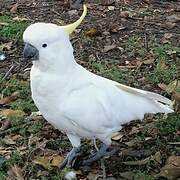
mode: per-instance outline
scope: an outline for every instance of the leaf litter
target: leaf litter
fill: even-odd
[[[163,93],[167,93],[175,102],[175,106],[179,107],[179,82],[177,76],[168,83],[162,81],[158,84],[149,84],[146,76],[147,72],[151,72],[157,66],[162,71],[169,69],[169,64],[163,58],[158,62],[153,48],[158,48],[151,43],[151,34],[159,36],[155,41],[159,45],[163,45],[171,44],[176,46],[178,38],[177,33],[179,20],[179,16],[176,12],[176,2],[156,2],[144,1],[139,4],[135,1],[108,1],[93,2],[87,1],[89,9],[89,13],[84,24],[80,28],[72,37],[76,40],[74,44],[75,51],[75,55],[82,64],[96,73],[98,65],[92,66],[92,61],[88,62],[84,60],[93,55],[93,62],[102,62],[111,64],[108,68],[114,65],[118,67],[118,71],[124,70],[129,76],[124,82],[128,85],[153,90]],[[7,172],[3,171],[7,179],[28,179],[26,178],[36,179],[39,177],[53,179],[54,175],[59,178],[59,174],[56,172],[66,153],[71,148],[66,136],[46,123],[39,112],[35,113],[33,109],[28,113],[13,107],[13,103],[17,103],[19,99],[19,92],[14,90],[6,95],[1,92],[0,105],[0,131],[1,135],[0,156],[0,167],[7,168]],[[162,115],[150,116],[146,117],[144,122],[136,121],[124,126],[122,130],[113,135],[112,140],[116,142],[119,152],[115,155],[109,158],[105,158],[105,166],[107,178],[114,178],[135,179],[139,171],[145,176],[147,174],[154,178],[161,176],[174,179],[179,178],[179,156],[178,152],[179,142],[179,130],[178,121],[175,121],[176,125],[176,130],[166,123]],[[6,15],[10,13],[14,22],[24,22],[38,19],[38,21],[59,22],[63,23],[72,21],[72,18],[78,18],[78,10],[69,10],[69,5],[60,1],[51,2],[43,0],[33,3],[27,3],[5,4],[5,14],[3,9],[1,14]],[[15,59],[15,67],[8,77],[25,78],[25,83],[28,84],[29,78],[25,76],[24,70],[31,66],[19,66],[21,60],[22,43],[10,38],[5,40],[0,38],[0,49],[6,56],[6,61],[1,61],[0,68],[0,73],[4,76]],[[74,167],[77,169],[76,174],[79,179],[100,179],[104,176],[101,169],[96,162],[91,168],[91,172],[85,171],[79,167]],[[177,60],[179,51],[176,49],[169,49],[164,52],[170,57],[174,57],[170,60]],[[162,119],[164,123],[160,126],[165,127],[167,131],[172,133],[167,133],[163,135],[156,123]],[[84,152],[89,151],[92,143],[85,141]],[[9,22],[4,22],[0,20],[0,26],[3,27],[9,26]],[[99,66],[101,73],[108,73],[106,68]],[[49,7],[54,7],[53,12],[45,13]],[[152,33],[145,35],[146,31]],[[31,166],[31,171],[27,168]],[[14,155],[13,151],[17,151]],[[4,165],[8,162],[9,165]],[[8,86],[9,89],[13,87]]]

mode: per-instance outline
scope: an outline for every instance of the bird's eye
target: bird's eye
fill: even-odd
[[[43,44],[42,47],[45,48],[47,47],[47,44]]]

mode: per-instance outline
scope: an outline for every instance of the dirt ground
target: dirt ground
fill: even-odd
[[[87,0],[88,14],[83,22],[72,35],[71,39],[74,49],[74,53],[77,61],[91,71],[103,76],[131,86],[156,92],[174,100],[175,112],[168,116],[160,114],[158,115],[146,115],[144,122],[136,121],[124,126],[122,130],[115,135],[113,144],[119,151],[111,157],[107,157],[89,167],[85,167],[79,166],[78,162],[90,152],[95,150],[92,142],[84,139],[82,147],[83,153],[81,157],[76,160],[73,168],[58,169],[58,165],[71,147],[67,137],[49,124],[40,116],[34,113],[36,110],[30,97],[29,84],[29,70],[31,64],[24,62],[22,56],[23,47],[22,36],[13,36],[11,30],[9,35],[0,30],[0,50],[6,57],[5,61],[0,61],[1,87],[0,114],[3,115],[4,111],[8,109],[16,110],[20,108],[22,114],[12,118],[8,116],[1,118],[0,131],[1,138],[0,143],[0,179],[64,179],[64,175],[70,171],[74,171],[78,179],[135,179],[139,180],[164,179],[176,179],[180,178],[180,126],[179,101],[180,51],[179,47],[180,37],[180,2],[176,1],[141,0],[99,0],[89,1]],[[40,0],[36,1],[20,0],[19,2],[11,0],[0,1],[0,16],[11,18],[19,23],[26,21],[27,25],[36,22],[49,22],[61,25],[67,24],[73,22],[78,19],[82,12],[82,8],[75,9],[68,0]],[[24,98],[28,103],[23,101],[24,105],[11,104],[12,99],[7,103],[2,103],[3,97],[14,97],[12,94],[17,91],[30,98]],[[0,27],[4,28],[4,21],[0,20]]]

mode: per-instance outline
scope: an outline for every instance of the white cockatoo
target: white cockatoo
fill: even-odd
[[[69,39],[69,34],[73,32],[78,25],[82,22],[87,12],[86,6],[84,5],[83,13],[79,20],[71,24],[64,26],[60,26],[50,23],[36,23],[28,26],[23,35],[23,39],[25,43],[23,54],[25,58],[33,61],[33,65],[30,74],[32,97],[36,105],[46,120],[56,128],[66,133],[73,147],[65,159],[64,163],[70,164],[79,152],[81,142],[81,138],[99,139],[103,144],[103,145],[96,154],[84,162],[84,164],[93,162],[109,152],[107,150],[111,143],[111,138],[112,134],[118,131],[122,128],[122,124],[138,119],[143,119],[145,113],[168,113],[173,112],[170,100],[158,94],[151,92],[133,88],[99,76],[88,71],[76,62],[73,55],[73,48]]]

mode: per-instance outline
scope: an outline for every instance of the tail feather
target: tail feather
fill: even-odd
[[[151,91],[146,91],[134,88],[121,84],[116,84],[116,88],[117,86],[118,88],[131,94],[137,95],[138,96],[145,97],[145,98],[149,99],[155,103],[159,108],[158,112],[162,112],[167,113],[173,112],[172,105],[172,101],[167,98],[164,97],[156,93],[150,92]]]

